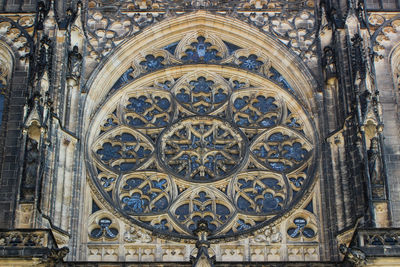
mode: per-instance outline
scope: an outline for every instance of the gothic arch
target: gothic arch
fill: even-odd
[[[33,44],[32,37],[28,34],[24,28],[17,23],[10,19],[5,17],[0,16],[0,39],[7,44],[14,55],[18,59],[22,62],[27,62],[29,55],[32,51]],[[16,64],[16,67],[20,65]],[[20,21],[24,24],[25,22]]]
[[[199,216],[214,218],[210,222],[215,231],[216,238],[248,233],[280,218],[283,213],[291,212],[313,183],[319,146],[316,128],[311,116],[315,111],[314,95],[316,84],[306,66],[294,54],[278,41],[243,22],[201,11],[164,21],[120,45],[96,69],[87,83],[87,94],[83,110],[84,156],[89,186],[98,194],[93,197],[127,223],[131,221],[149,230],[163,234],[158,227],[166,227],[171,235],[177,238],[189,238]],[[205,162],[200,168],[194,163],[184,171],[177,170],[175,160],[167,160],[169,153],[176,153],[170,149],[169,140],[182,131],[187,131],[183,139],[190,135],[201,136],[202,143],[214,137],[217,142],[232,143],[232,148],[220,154],[221,146],[217,145],[214,152],[199,152],[193,146],[192,157],[204,158],[204,162],[212,161],[210,157],[224,166]],[[263,105],[259,111],[264,115],[253,121],[243,119],[246,114],[235,103],[247,101],[254,98],[247,105]],[[211,95],[203,104],[186,102],[197,83],[207,87]],[[283,149],[294,149],[293,152],[276,152],[281,153],[301,153],[285,159],[268,158],[262,151],[276,148],[273,142],[281,142]],[[139,150],[128,156],[115,161],[112,155],[108,155],[110,149],[124,147],[126,142],[131,143],[128,147],[137,146]],[[152,119],[135,115],[140,111],[135,110],[144,98],[153,103]],[[259,190],[257,200],[252,200],[249,194],[251,188],[243,190],[238,183],[250,183]],[[248,169],[257,171],[234,182],[233,174]],[[202,200],[209,204],[207,215],[195,210]],[[203,133],[201,129],[212,127],[213,134]],[[224,188],[225,192],[213,189],[213,185]],[[196,183],[205,184],[196,189]],[[263,197],[270,200],[262,202]],[[150,193],[156,197],[147,197]]]
[[[156,26],[143,30],[143,32],[121,44],[101,62],[92,74],[85,87],[88,93],[85,103],[85,107],[83,117],[86,123],[94,111],[105,97],[114,84],[132,64],[134,58],[148,50],[162,47],[182,39],[188,32],[199,31],[216,33],[222,38],[236,45],[244,47],[251,47],[265,54],[278,72],[282,74],[287,81],[298,94],[300,99],[305,105],[308,111],[316,111],[316,105],[313,101],[315,93],[317,89],[317,84],[307,66],[301,61],[299,57],[292,52],[282,43],[266,33],[263,33],[257,28],[239,20],[229,17],[212,14],[205,11],[200,11],[193,13],[177,17],[162,21]],[[87,128],[87,124],[82,128]]]

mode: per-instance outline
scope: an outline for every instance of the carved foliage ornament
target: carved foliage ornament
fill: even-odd
[[[316,59],[316,44],[315,34],[317,27],[313,0],[296,0],[292,1],[272,0],[267,1],[251,0],[220,1],[210,0],[183,0],[179,1],[173,0],[131,1],[122,1],[92,0],[88,4],[88,17],[86,30],[88,35],[90,55],[96,59],[106,55],[127,37],[137,34],[144,28],[173,15],[200,9],[206,9],[220,12],[225,15],[232,16],[258,27],[263,31],[274,36],[304,59]],[[208,56],[214,57],[210,53]],[[202,43],[200,39],[198,44]]]
[[[113,101],[106,110],[100,109],[91,128],[93,138],[89,147],[90,168],[93,180],[102,196],[122,215],[146,228],[164,235],[176,235],[190,237],[199,219],[208,221],[213,237],[243,233],[279,217],[290,209],[302,196],[312,180],[315,140],[311,123],[302,107],[286,88],[266,79],[265,86],[252,86],[245,71],[243,76],[234,76],[228,72],[222,75],[208,70],[208,63],[221,63],[230,56],[229,47],[234,47],[201,35],[188,38],[186,45],[179,43],[168,48],[177,60],[188,60],[199,67],[166,77],[160,72],[147,72],[145,68],[165,68],[168,64],[163,55],[145,56],[117,82],[108,101]],[[253,68],[261,68],[265,63],[249,54],[236,57],[239,67],[247,71]],[[291,233],[295,239],[298,235],[311,236],[316,232],[296,217]],[[134,80],[136,68],[141,66],[146,75],[152,75],[152,84],[138,85]],[[93,230],[95,235],[107,235],[111,222],[106,222]],[[173,63],[168,72],[174,73]],[[128,240],[134,232],[126,234]]]
[[[29,35],[25,30],[24,24],[21,26],[16,23],[10,19],[4,17],[0,17],[0,38],[5,41],[8,45],[18,53],[19,59],[24,60],[28,58],[28,56],[32,49],[32,43],[33,45],[32,39]],[[20,23],[24,23],[24,21],[20,21]]]

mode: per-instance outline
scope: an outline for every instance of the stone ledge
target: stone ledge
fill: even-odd
[[[0,266],[4,261],[10,262],[14,259],[35,261],[39,259],[41,263],[60,263],[69,251],[68,248],[58,248],[53,235],[49,229],[14,229],[10,230],[4,229],[0,229]]]
[[[247,263],[243,262],[216,262],[213,267],[337,267],[346,266],[341,262],[250,262]],[[190,267],[193,265],[188,262],[150,262],[146,263],[140,262],[123,262],[119,263],[111,262],[66,262],[63,266],[74,267],[133,267],[170,267],[174,266],[185,267]]]
[[[400,228],[361,228],[356,231],[352,244],[355,247],[359,248],[368,257],[387,257],[400,256]]]

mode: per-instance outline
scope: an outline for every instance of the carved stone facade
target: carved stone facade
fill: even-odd
[[[160,266],[246,266],[252,262],[265,266],[271,261],[279,267],[289,263],[295,266],[382,266],[400,261],[398,250],[400,219],[400,112],[399,108],[400,56],[400,7],[397,2],[370,0],[295,0],[176,1],[162,0],[142,1],[124,0],[42,1],[2,0],[0,4],[0,232],[0,265],[79,266],[83,264],[109,262],[119,265],[144,266],[156,263]]]

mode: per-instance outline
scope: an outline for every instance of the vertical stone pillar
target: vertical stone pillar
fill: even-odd
[[[56,187],[53,193],[55,195],[54,202],[54,224],[58,226],[59,227],[61,227],[62,217],[62,210],[64,191],[64,174],[66,162],[66,159],[67,153],[66,153],[69,142],[64,139],[65,138],[60,137],[60,142],[58,147],[59,149],[59,156],[57,160],[58,164],[56,165],[57,167],[57,172],[55,177],[56,181]]]
[[[67,110],[66,114],[68,115],[66,126],[71,132],[75,132],[77,127],[78,118],[79,94],[80,94],[78,81],[74,78],[71,77],[67,79],[67,89],[68,99]]]

